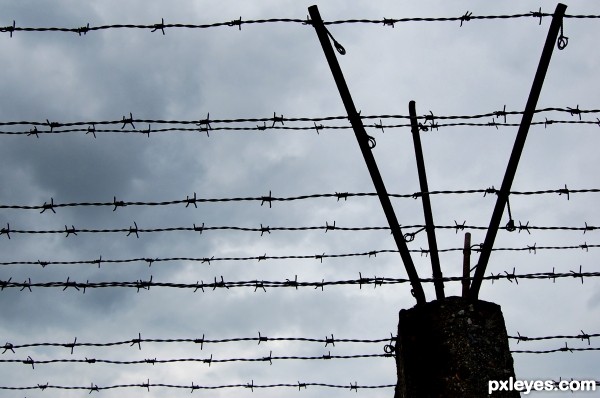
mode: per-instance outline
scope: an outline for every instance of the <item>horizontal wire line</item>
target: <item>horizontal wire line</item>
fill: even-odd
[[[600,347],[593,347],[577,348],[573,348],[566,346],[557,349],[543,350],[512,350],[511,353],[516,353],[539,354],[546,354],[558,352],[571,352],[580,351],[600,351]]]
[[[283,197],[270,196],[217,198],[199,198],[195,196],[165,201],[129,201],[117,200],[115,196],[113,201],[97,202],[86,202],[54,203],[53,197],[50,203],[46,202],[40,205],[16,205],[0,204],[0,209],[33,210],[52,211],[59,208],[72,207],[112,207],[115,211],[119,208],[130,206],[165,206],[186,204],[186,207],[200,203],[239,202],[250,201],[272,204],[272,202],[284,202],[323,198],[333,198],[346,200],[353,197],[376,197],[377,193],[371,192],[335,192],[337,193],[311,194]],[[521,195],[525,196],[551,194],[568,195],[578,193],[600,193],[600,188],[572,189],[566,187],[557,189],[530,191],[511,191],[510,195]],[[449,195],[472,194],[496,194],[500,191],[492,187],[484,189],[450,190],[438,190],[426,192],[430,195]],[[424,194],[425,192],[416,192],[409,194],[388,194],[393,198],[411,198],[416,199]]]
[[[269,362],[271,365],[273,361],[286,360],[302,360],[306,361],[325,360],[369,359],[378,358],[396,358],[393,353],[338,355],[333,355],[330,353],[319,356],[273,356],[272,353],[267,357],[243,358],[224,358],[222,359],[214,358],[211,354],[210,358],[179,358],[165,359],[151,358],[136,360],[116,360],[95,358],[75,359],[55,359],[35,360],[30,356],[26,359],[0,359],[0,363],[11,364],[17,363],[32,366],[35,370],[35,365],[41,365],[65,363],[109,364],[112,365],[166,364],[171,363],[204,363],[210,366],[215,363],[250,362]],[[600,347],[584,347],[578,348],[568,347],[565,343],[565,346],[557,349],[541,350],[511,350],[512,353],[546,354],[558,352],[571,352],[600,351]]]
[[[161,133],[206,133],[210,136],[211,132],[270,131],[315,131],[319,132],[332,130],[336,131],[353,129],[351,126],[328,126],[321,125],[317,126],[304,126],[300,127],[282,126],[263,126],[249,127],[245,126],[231,127],[214,127],[209,130],[202,128],[163,128],[143,130],[115,130],[97,129],[92,131],[85,129],[74,129],[42,131],[0,131],[0,135],[10,135],[33,136],[39,137],[39,135],[59,135],[71,133],[83,133],[88,134],[92,132],[97,139],[96,134],[106,134],[110,133],[123,134],[137,134],[149,136],[150,134]],[[421,131],[427,131],[434,129],[449,127],[496,127],[518,127],[519,123],[501,123],[493,121],[485,123],[437,123],[434,125],[420,125]],[[566,124],[591,125],[600,126],[600,121],[562,120],[548,120],[544,121],[532,122],[531,125],[545,125],[543,126]],[[374,124],[363,126],[367,128],[387,129],[408,128],[411,124],[396,124],[394,125]]]
[[[357,285],[362,289],[363,285],[373,284],[375,289],[378,286],[409,283],[409,279],[384,277],[364,278],[349,280],[344,280],[313,282],[297,282],[297,275],[294,280],[278,281],[268,281],[255,279],[250,281],[235,281],[225,282],[222,276],[219,282],[215,276],[214,283],[206,283],[199,281],[190,283],[154,282],[151,275],[150,280],[102,282],[92,282],[78,283],[67,278],[67,282],[31,282],[31,280],[22,282],[13,282],[11,278],[7,280],[0,280],[0,291],[10,288],[18,288],[22,291],[26,289],[30,291],[34,288],[63,288],[63,292],[69,288],[78,290],[83,289],[83,293],[88,289],[121,287],[122,288],[134,288],[138,290],[148,290],[152,287],[187,289],[201,290],[205,292],[204,288],[213,290],[245,287],[254,288],[255,292],[260,289],[266,292],[266,288],[286,288],[313,287],[315,290],[326,286]],[[515,272],[495,275],[491,274],[483,279],[493,281],[503,279],[518,283],[518,279],[545,279],[568,278],[578,278],[583,283],[584,278],[600,277],[600,272],[582,272],[580,267],[580,272],[558,273],[553,272],[526,274],[515,274]],[[466,279],[470,280],[474,278],[454,277],[440,278],[445,282],[460,282]],[[434,283],[434,278],[419,278],[422,283]]]
[[[557,335],[551,336],[531,337],[523,336],[519,334],[516,336],[508,336],[509,339],[517,340],[517,343],[523,342],[538,341],[546,340],[563,339],[581,339],[582,341],[587,340],[590,345],[590,338],[595,337],[600,337],[600,334],[588,334],[583,332],[577,335]]]
[[[34,386],[22,387],[0,386],[0,390],[44,390],[48,389],[71,390],[84,390],[90,393],[105,390],[132,388],[139,388],[148,389],[156,387],[175,389],[188,389],[192,392],[195,390],[210,390],[239,388],[253,389],[280,388],[297,388],[318,387],[355,390],[362,389],[373,389],[394,388],[397,384],[377,385],[359,385],[350,383],[346,385],[341,385],[322,383],[300,382],[293,384],[280,383],[278,384],[267,384],[263,385],[251,383],[207,386],[191,384],[192,385],[181,385],[158,383],[150,383],[149,380],[145,383],[135,384],[121,384],[105,386],[98,386],[93,383],[89,387],[81,386],[68,386],[45,384],[39,384]]]
[[[398,338],[390,333],[390,337],[377,339],[355,338],[347,339],[330,337],[320,338],[296,337],[271,337],[259,335],[258,337],[243,337],[220,339],[212,339],[206,338],[204,334],[202,338],[162,338],[156,339],[142,338],[140,333],[138,338],[104,343],[80,342],[75,341],[70,343],[44,342],[40,343],[29,343],[17,344],[7,343],[0,348],[5,350],[2,354],[19,349],[37,347],[46,347],[69,348],[73,352],[74,348],[81,347],[112,347],[125,345],[132,346],[138,346],[141,351],[142,347],[141,344],[154,343],[169,344],[192,343],[196,345],[199,343],[202,351],[205,345],[234,343],[241,342],[257,342],[258,344],[272,342],[299,342],[318,343],[325,344],[325,347],[341,343],[369,344],[389,342],[392,343]],[[546,340],[563,339],[573,339],[588,340],[588,345],[591,338],[600,337],[600,333],[592,334],[585,333],[583,332],[577,335],[560,335],[533,337],[523,336],[519,334],[516,336],[508,336],[509,339],[517,340],[517,343]]]
[[[253,380],[249,383],[208,386],[196,385],[192,382],[191,385],[180,385],[160,383],[150,383],[149,379],[146,383],[132,384],[123,384],[103,386],[99,386],[92,383],[89,387],[81,386],[71,386],[44,384],[38,384],[34,386],[17,387],[13,386],[0,386],[0,390],[18,391],[29,390],[44,390],[48,389],[69,390],[82,390],[89,391],[89,394],[103,390],[134,388],[142,388],[148,390],[156,387],[174,389],[188,389],[193,393],[194,390],[210,390],[240,388],[255,390],[254,388],[258,389],[275,388],[292,388],[300,390],[309,387],[317,387],[354,390],[363,389],[374,389],[395,388],[397,384],[377,385],[358,385],[358,383],[342,385],[306,382],[272,384],[266,385],[255,385]],[[554,381],[555,386],[559,386],[560,381]],[[600,381],[595,381],[596,386],[600,386]]]
[[[292,122],[318,122],[338,120],[347,121],[349,117],[340,115],[332,116],[310,117],[286,117],[275,115],[271,117],[216,119],[209,118],[192,120],[137,119],[133,117],[113,120],[95,121],[58,122],[54,121],[0,121],[0,126],[24,125],[39,126],[43,126],[54,129],[55,128],[81,126],[108,125],[114,124],[126,126],[133,123],[150,124],[198,125],[211,129],[207,126],[214,124],[249,123],[273,123],[273,128],[277,123]],[[503,117],[513,115],[522,115],[524,111],[510,111],[503,110],[471,115],[441,115],[427,114],[422,116],[418,116],[417,119],[426,121],[445,120],[476,119],[492,117]],[[581,114],[595,114],[600,113],[600,109],[584,109],[565,107],[547,107],[534,110],[534,113],[560,112],[581,117]],[[410,120],[410,116],[398,114],[383,114],[381,115],[369,115],[361,116],[362,120],[377,119],[399,119]]]
[[[35,360],[30,357],[27,359],[0,359],[0,363],[20,363],[32,366],[40,364],[73,363],[80,363],[97,364],[101,363],[117,365],[158,364],[189,362],[212,364],[217,363],[246,362],[270,362],[280,360],[320,360],[351,359],[361,359],[376,358],[393,357],[393,354],[365,354],[343,355],[336,355],[328,354],[320,356],[274,356],[251,358],[226,358],[220,359],[211,357],[209,358],[184,358],[162,359],[152,358],[154,359],[128,360],[116,360],[92,358],[80,359],[57,359]]]
[[[142,338],[140,333],[138,338],[114,342],[104,343],[87,343],[83,342],[63,343],[36,343],[14,344],[7,343],[0,348],[5,350],[3,353],[17,349],[35,347],[60,347],[73,349],[76,347],[110,347],[123,345],[136,346],[141,350],[141,343],[189,343],[200,344],[202,350],[204,345],[243,342],[258,342],[258,344],[272,342],[297,342],[324,343],[326,348],[330,344],[334,346],[337,343],[362,343],[367,344],[388,342],[393,338],[391,337],[380,339],[356,339],[330,338],[326,337],[325,339],[301,337],[271,337],[259,335],[258,337],[244,337],[221,339],[211,339],[203,337],[201,338],[165,339],[148,339]],[[590,337],[595,337],[595,335],[590,335]]]
[[[312,25],[310,19],[279,18],[244,20],[240,17],[229,21],[203,24],[164,23],[164,18],[161,23],[149,24],[114,24],[106,25],[73,27],[20,27],[15,24],[0,28],[0,32],[9,32],[12,38],[13,32],[65,32],[76,33],[80,36],[95,31],[114,29],[150,29],[154,32],[159,31],[165,34],[164,30],[175,28],[200,29],[223,27],[236,27],[241,30],[242,25],[276,23],[289,23],[307,25]],[[453,17],[421,17],[370,19],[355,19],[337,20],[324,22],[325,25],[354,24],[380,24],[394,27],[394,23],[417,22],[461,22],[461,27],[464,22],[475,20],[484,20],[530,18],[541,19],[545,17],[552,17],[553,13],[531,12],[521,14],[503,15],[473,15],[467,11],[464,15]],[[599,19],[600,15],[567,15],[563,18],[588,19]]]
[[[100,258],[91,260],[77,260],[69,261],[65,260],[47,261],[35,260],[20,260],[0,262],[0,266],[13,265],[40,265],[43,267],[50,265],[72,265],[87,264],[100,266],[104,264],[130,263],[137,262],[145,262],[150,266],[155,263],[181,261],[207,263],[209,266],[211,262],[228,261],[257,261],[302,259],[321,260],[329,258],[364,257],[374,257],[378,254],[398,253],[398,249],[382,249],[362,252],[332,254],[300,255],[286,255],[274,256],[265,254],[259,256],[237,257],[168,257],[162,258],[158,257],[154,258],[147,257],[143,258],[117,259],[103,259],[100,255]],[[517,247],[493,248],[492,251],[527,251],[534,254],[539,250],[572,250],[576,249],[589,251],[587,250],[591,248],[600,248],[600,244],[589,244],[585,243],[580,245],[562,246],[538,246],[535,243],[533,246]],[[449,252],[464,252],[464,247],[458,248],[450,248],[437,250],[442,253]],[[430,250],[420,249],[410,249],[410,253],[428,254]],[[471,245],[471,249],[476,252],[480,252],[482,244]]]
[[[230,231],[260,233],[261,236],[275,232],[323,231],[327,232],[332,231],[357,232],[370,231],[390,231],[390,226],[372,226],[346,227],[328,224],[319,226],[273,226],[250,227],[232,226],[196,226],[188,227],[182,226],[154,228],[126,228],[100,229],[78,228],[50,230],[24,230],[2,228],[0,235],[21,234],[33,235],[56,234],[76,235],[80,233],[102,234],[107,233],[125,233],[132,236],[139,236],[139,234],[171,232],[198,232],[203,233],[207,231]],[[521,231],[529,232],[534,231],[584,231],[582,232],[594,231],[600,228],[585,223],[585,226],[546,226],[524,225],[519,222],[519,227],[506,226],[497,228],[508,232]],[[435,225],[433,229],[444,230],[455,230],[456,232],[466,230],[487,230],[489,227],[461,224],[453,225]],[[405,240],[410,243],[416,235],[424,229],[426,225],[418,224],[416,225],[401,225],[401,229],[415,229],[420,228],[420,230],[413,233],[405,233]]]

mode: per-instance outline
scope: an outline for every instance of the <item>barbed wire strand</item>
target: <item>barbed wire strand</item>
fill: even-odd
[[[257,123],[264,123],[264,126],[251,127],[256,130],[272,129],[285,127],[285,122],[307,122],[311,123],[333,121],[348,121],[347,116],[336,115],[332,116],[308,117],[291,117],[277,116],[275,111],[273,117],[236,118],[222,119],[217,118],[211,119],[209,111],[206,118],[193,120],[138,119],[134,118],[132,114],[128,117],[124,116],[120,119],[97,121],[84,121],[62,122],[46,120],[42,121],[0,121],[0,126],[12,126],[21,125],[47,128],[47,132],[53,132],[57,129],[68,127],[86,127],[86,129],[77,131],[93,132],[96,126],[111,125],[119,125],[122,129],[114,131],[122,131],[127,125],[144,124],[190,125],[196,126],[195,131],[210,131],[217,128],[212,124]],[[437,127],[436,120],[467,120],[487,118],[503,118],[505,124],[507,116],[517,116],[522,115],[524,111],[507,111],[505,105],[502,110],[470,115],[435,115],[431,112],[416,119],[431,123],[423,127]],[[578,121],[582,121],[581,115],[600,113],[600,109],[579,109],[579,104],[575,107],[549,107],[536,109],[534,113],[539,114],[552,112],[567,113],[574,117],[578,117]],[[379,115],[368,115],[360,116],[362,120],[379,119],[395,119],[410,120],[410,115],[394,114],[381,114]],[[320,130],[321,126],[312,125],[308,128]],[[381,128],[381,125],[373,124],[372,127]],[[411,124],[403,124],[402,127],[407,127]],[[133,128],[137,132],[145,131]],[[33,133],[24,131],[18,133]],[[503,123],[497,122],[498,127]],[[598,124],[598,120],[591,123]],[[267,127],[266,123],[273,123]],[[539,125],[545,122],[538,122]]]
[[[32,282],[31,278],[23,282],[17,282],[10,280],[0,280],[0,291],[10,288],[15,288],[32,292],[32,288],[60,288],[64,291],[71,288],[85,293],[87,289],[112,288],[135,288],[139,294],[139,290],[149,290],[153,287],[162,288],[193,289],[195,293],[200,290],[203,292],[242,287],[254,288],[254,292],[261,290],[266,292],[266,288],[291,288],[310,287],[323,290],[325,286],[358,285],[360,289],[364,286],[372,284],[374,288],[385,285],[392,285],[408,283],[408,279],[401,278],[373,277],[362,277],[362,273],[359,273],[360,279],[327,281],[323,280],[319,282],[299,282],[296,275],[294,279],[287,279],[283,281],[268,281],[256,279],[249,281],[225,281],[222,275],[219,281],[215,275],[214,282],[208,283],[201,281],[193,283],[156,282],[151,275],[150,280],[122,281],[94,282],[87,281],[84,283],[73,281],[68,277],[66,281]],[[504,274],[489,274],[484,279],[493,281],[503,279],[518,284],[518,279],[528,279],[537,280],[546,279],[555,281],[562,278],[573,278],[580,279],[583,285],[584,278],[599,277],[600,272],[582,272],[581,265],[579,271],[574,271],[559,273],[552,272],[524,274],[516,274],[514,268],[511,274],[505,271]],[[444,277],[443,282],[461,282],[466,279],[470,280],[473,278],[455,277]],[[424,283],[434,283],[434,278],[421,278],[420,281]]]
[[[139,228],[135,222],[135,227],[108,229],[96,229],[68,227],[52,230],[23,230],[11,228],[9,222],[6,228],[0,229],[0,235],[21,234],[33,235],[56,234],[63,234],[67,237],[76,236],[81,233],[97,234],[114,233],[121,233],[137,237],[141,234],[171,232],[186,232],[203,233],[209,231],[230,231],[260,233],[261,237],[275,232],[326,231],[362,232],[367,231],[390,231],[390,226],[376,226],[344,227],[326,222],[323,226],[268,226],[252,227],[230,226],[208,226],[204,225],[187,227],[183,226],[154,228]],[[519,226],[507,225],[498,229],[509,232],[524,231],[529,234],[533,231],[582,231],[586,233],[600,228],[587,223],[583,226],[578,227],[572,226],[539,226],[523,224],[519,220]],[[452,225],[437,225],[433,228],[440,230],[477,230],[487,230],[489,227],[469,225],[464,223]],[[401,226],[404,230],[413,229],[419,229],[415,232],[404,234],[405,242],[411,242],[419,232],[423,231],[426,226],[421,224],[415,225],[405,225]]]
[[[41,210],[40,213],[56,213],[56,209],[71,207],[110,207],[114,211],[120,208],[131,206],[168,206],[184,204],[186,208],[191,205],[197,208],[197,204],[208,203],[235,202],[260,202],[262,207],[266,202],[271,207],[274,202],[286,202],[326,198],[335,198],[339,203],[342,199],[345,203],[348,198],[361,197],[377,197],[375,192],[340,192],[320,194],[311,194],[283,197],[272,196],[272,194],[260,196],[255,196],[220,198],[207,198],[197,197],[196,192],[191,196],[186,194],[186,199],[177,199],[165,201],[129,201],[119,200],[114,196],[112,201],[79,202],[55,203],[53,198],[48,201],[38,205],[18,205],[0,204],[0,209],[29,210]],[[585,193],[600,193],[600,188],[576,189],[570,189],[565,184],[565,188],[531,191],[512,191],[508,194],[527,196],[553,194],[563,195],[570,200],[570,194]],[[471,194],[496,195],[500,191],[492,187],[483,189],[449,190],[438,190],[426,192],[430,195],[454,195]],[[417,199],[425,192],[417,192],[408,194],[389,194],[390,197],[406,199],[408,198]]]
[[[136,29],[149,30],[153,32],[160,32],[165,36],[165,29],[181,28],[192,29],[203,29],[223,27],[236,27],[241,31],[242,25],[285,23],[308,25],[312,25],[312,21],[307,17],[306,19],[280,18],[245,20],[241,17],[229,21],[201,24],[165,23],[163,17],[160,23],[148,24],[116,24],[92,26],[88,23],[84,26],[76,27],[24,27],[16,26],[15,20],[11,25],[0,28],[0,32],[10,33],[11,39],[16,32],[64,32],[75,33],[81,36],[86,36],[90,32],[105,30],[124,29]],[[533,18],[541,24],[543,17],[550,17],[554,14],[532,11],[523,14],[501,15],[474,15],[469,11],[456,17],[418,17],[371,19],[349,19],[324,22],[325,25],[355,24],[373,24],[394,27],[396,23],[417,22],[460,22],[460,27],[466,22],[474,20],[489,20],[506,19]],[[600,15],[565,15],[564,18],[585,19],[599,19]]]
[[[368,354],[338,355],[333,355],[330,353],[319,356],[273,356],[272,350],[268,357],[242,358],[214,358],[212,354],[209,358],[181,358],[165,359],[149,358],[137,360],[116,360],[95,358],[75,359],[53,359],[35,360],[30,356],[26,359],[4,359],[0,358],[0,363],[18,363],[28,365],[35,369],[35,365],[40,365],[64,363],[110,364],[113,365],[131,365],[148,364],[153,365],[157,364],[180,363],[205,363],[210,366],[216,363],[249,362],[267,362],[272,365],[273,361],[288,360],[302,360],[306,361],[325,360],[367,359],[389,357],[395,356],[390,353]]]
[[[290,355],[278,356],[274,356],[271,350],[268,356],[248,358],[215,358],[212,354],[207,358],[177,358],[165,359],[151,358],[131,360],[119,360],[95,358],[73,359],[64,358],[36,360],[29,356],[25,359],[4,359],[0,358],[0,363],[11,364],[24,364],[30,366],[35,370],[35,365],[41,365],[71,363],[101,364],[120,365],[134,365],[147,364],[151,365],[177,363],[205,363],[211,368],[212,364],[242,362],[268,362],[270,366],[275,361],[288,360],[299,361],[340,360],[357,359],[394,358],[395,354],[392,352],[369,354],[333,355],[329,352],[320,356],[296,356]],[[569,347],[565,342],[565,346],[556,349],[542,350],[512,350],[511,353],[528,354],[547,354],[559,352],[577,352],[600,351],[600,347],[583,347],[579,348]]]
[[[98,266],[99,268],[104,264],[114,264],[140,262],[145,262],[149,267],[155,263],[181,261],[192,262],[199,262],[209,265],[213,262],[226,261],[250,261],[287,260],[308,259],[321,261],[328,258],[367,257],[375,257],[379,254],[388,254],[393,253],[397,255],[398,251],[393,249],[381,249],[362,252],[333,254],[291,255],[265,255],[242,257],[178,257],[152,258],[148,257],[124,259],[103,259],[101,255],[98,259],[86,260],[75,260],[71,261],[67,260],[44,261],[40,260],[20,260],[0,262],[0,266],[17,265],[39,265],[44,268],[50,265],[71,265],[86,264]],[[536,254],[538,250],[584,250],[587,252],[591,248],[599,248],[600,244],[589,244],[585,243],[580,245],[562,246],[538,246],[535,244],[531,246],[519,247],[492,248],[493,251],[528,251],[529,253]],[[461,247],[459,248],[451,248],[437,250],[442,253],[462,251],[465,249]],[[426,256],[430,251],[426,249],[410,249],[410,253],[419,253]],[[481,250],[481,244],[471,245],[471,250],[478,252]]]
[[[216,339],[209,339],[203,334],[202,338],[159,339],[146,339],[139,333],[137,338],[113,342],[103,343],[93,343],[77,342],[77,338],[71,343],[32,343],[16,344],[6,343],[1,349],[5,350],[1,353],[3,354],[10,351],[14,354],[16,349],[36,347],[61,347],[71,349],[72,354],[75,347],[109,347],[125,345],[132,347],[135,346],[142,350],[142,344],[153,343],[192,343],[199,346],[202,351],[205,345],[234,343],[241,342],[257,342],[258,344],[270,342],[304,342],[325,344],[325,347],[332,346],[338,343],[372,344],[386,342],[395,339],[393,336],[387,338],[377,339],[353,339],[335,338],[332,333],[331,337],[319,338],[295,337],[268,337],[258,332],[258,336],[254,337],[243,337]],[[595,337],[593,334],[589,337]]]
[[[295,342],[324,344],[325,347],[348,343],[357,344],[377,344],[387,342],[393,344],[398,338],[390,332],[390,337],[373,339],[361,338],[336,338],[331,333],[331,337],[319,338],[297,337],[269,337],[258,332],[258,336],[215,339],[206,338],[204,333],[201,338],[142,338],[141,332],[133,339],[101,343],[95,342],[78,342],[76,336],[73,342],[66,343],[48,342],[13,344],[8,342],[0,347],[4,351],[0,354],[16,354],[15,350],[38,347],[68,348],[72,356],[76,347],[111,347],[122,346],[135,347],[142,351],[142,344],[174,344],[189,343],[200,346],[201,351],[205,345],[225,344],[243,342],[255,342],[259,345],[271,342]],[[600,337],[600,333],[585,333],[582,329],[581,334],[573,335],[560,335],[529,337],[521,335],[517,331],[517,336],[508,336],[509,339],[517,340],[517,343],[559,339],[563,340],[570,339],[575,339],[591,343],[591,338]]]
[[[242,388],[248,389],[289,388],[307,389],[309,387],[319,387],[339,389],[348,389],[358,391],[358,389],[375,389],[394,388],[397,384],[377,385],[359,385],[355,382],[354,384],[341,385],[321,383],[301,382],[289,384],[284,383],[259,385],[261,384],[254,384],[254,380],[249,383],[245,383],[209,386],[205,385],[197,385],[192,382],[191,385],[182,385],[159,383],[150,383],[149,378],[146,382],[130,384],[121,384],[102,386],[98,386],[92,382],[90,386],[72,386],[44,384],[38,384],[34,386],[17,387],[13,386],[0,386],[0,390],[39,390],[43,391],[47,389],[70,390],[78,390],[89,391],[89,394],[105,390],[140,388],[147,390],[158,387],[162,388],[191,390],[192,393],[196,390],[212,390]]]
[[[305,382],[270,384],[266,385],[254,384],[254,379],[249,383],[245,383],[209,386],[197,385],[192,382],[191,385],[182,385],[159,383],[151,383],[148,378],[146,382],[130,384],[120,384],[103,386],[99,386],[92,382],[89,387],[81,386],[52,385],[48,383],[44,384],[38,384],[34,386],[0,386],[0,390],[24,391],[25,390],[38,390],[43,391],[47,389],[70,390],[78,390],[89,391],[89,394],[103,390],[139,388],[149,391],[151,387],[156,388],[180,389],[189,390],[193,393],[196,390],[237,389],[241,388],[255,390],[253,389],[280,388],[296,388],[300,391],[309,387],[319,387],[337,389],[347,389],[358,392],[358,389],[378,389],[395,388],[397,384],[371,385],[360,385],[356,382],[343,385],[320,383]],[[562,378],[558,381],[554,381],[555,386],[559,388]],[[595,385],[600,387],[600,381],[596,381]]]
[[[241,132],[250,131],[259,132],[272,131],[296,132],[300,131],[313,133],[314,132],[333,131],[352,130],[351,126],[347,125],[341,126],[326,125],[296,126],[270,126],[262,125],[250,126],[216,127],[208,129],[203,127],[197,128],[174,127],[162,128],[153,128],[149,124],[147,129],[109,129],[84,128],[56,130],[38,130],[36,125],[33,129],[18,131],[8,131],[0,130],[0,135],[9,135],[34,136],[38,138],[42,135],[59,135],[73,133],[80,133],[91,134],[96,139],[98,134],[135,134],[148,136],[158,133],[206,133],[209,138],[211,133],[218,132]],[[493,120],[489,122],[482,123],[466,122],[425,124],[419,123],[419,130],[426,132],[435,129],[450,127],[492,127],[497,129],[501,127],[518,127],[519,123],[500,123]],[[591,121],[577,120],[549,120],[535,121],[530,125],[547,127],[553,125],[567,124],[600,126],[600,120]],[[383,133],[387,129],[410,128],[409,124],[381,124],[365,124],[366,128],[380,129]]]

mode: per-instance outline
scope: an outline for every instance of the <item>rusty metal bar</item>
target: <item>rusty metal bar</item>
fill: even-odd
[[[422,200],[427,236],[429,247],[436,298],[440,300],[445,298],[442,270],[441,270],[432,211],[426,172],[425,168],[423,152],[420,137],[415,101],[409,101],[409,112],[411,124],[411,128],[414,146]]]
[[[465,235],[463,253],[463,269],[462,292],[462,297],[467,298],[469,294],[470,280],[470,266],[471,244],[471,235],[468,231]]]
[[[351,95],[329,38],[330,35],[325,26],[316,5],[308,8],[311,21],[322,47],[353,129],[383,209],[412,286],[412,292],[418,303],[423,305],[426,301],[423,289],[394,211],[393,207],[369,144],[370,138],[366,132],[352,99]],[[334,43],[341,54],[345,52],[339,43]]]
[[[477,300],[479,292],[494,243],[516,172],[539,97],[557,38],[562,26],[562,22],[567,6],[559,2],[554,13],[538,67],[532,85],[512,151],[500,190],[497,194],[498,198],[493,212],[476,269],[469,296],[472,300]]]

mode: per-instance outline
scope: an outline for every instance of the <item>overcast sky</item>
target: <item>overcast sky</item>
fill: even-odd
[[[251,118],[344,116],[345,112],[313,27],[298,23],[269,23],[205,29],[114,29],[77,33],[16,31],[0,33],[3,67],[0,76],[0,122],[87,122],[54,130],[87,129],[88,122],[117,121],[132,114],[136,131],[148,130],[148,125],[134,120],[186,120]],[[90,202],[156,202],[200,198],[274,197],[375,191],[351,129],[216,130],[220,127],[256,128],[264,123],[211,123],[211,132],[155,131],[162,128],[199,128],[195,125],[151,124],[151,135],[114,133],[124,124],[96,125],[96,138],[82,131],[48,135],[49,126],[38,126],[39,135],[0,135],[0,204],[26,206]],[[415,306],[409,284],[369,286],[282,288],[181,289],[152,287],[150,291],[115,287],[98,289],[6,287],[0,294],[0,344],[59,343],[107,343],[137,339],[221,339],[262,336],[277,337],[380,339],[397,333],[398,311]],[[348,51],[338,58],[360,115],[408,115],[408,102],[415,99],[418,115],[472,115],[524,109],[551,17],[496,20],[396,23],[393,27],[380,24],[345,24],[328,26],[331,33]],[[218,230],[133,233],[21,234],[0,235],[0,262],[120,260],[140,258],[215,258],[358,253],[396,248],[389,231],[330,231],[254,231]],[[253,201],[143,206],[79,206],[40,210],[0,208],[0,226],[14,231],[57,231],[66,229],[152,229],[199,226],[262,227],[383,227],[387,224],[376,197],[326,198],[271,203]],[[43,364],[1,363],[0,386],[19,387],[43,384],[77,386],[154,383],[213,386],[235,384],[323,383],[348,386],[396,384],[396,367],[392,358],[299,361],[194,363],[122,365],[72,363]],[[407,278],[398,253],[381,253],[374,257],[196,262],[190,261],[112,263],[45,266],[20,264],[0,266],[0,282],[103,282],[146,281],[184,283],[256,280],[314,282],[378,277]],[[274,18],[306,18],[311,1],[126,1],[83,2],[63,0],[2,2],[0,26],[76,28],[87,25],[179,23],[196,24]],[[555,280],[484,281],[479,298],[501,304],[509,335],[544,336],[600,333],[600,280],[567,278]],[[518,127],[445,127],[421,133],[430,190],[483,189],[500,186]],[[99,348],[34,347],[5,350],[0,359],[86,359],[128,360],[194,358],[256,358],[286,356],[382,354],[384,344],[271,342],[252,341],[222,344],[156,343]],[[512,188],[517,191],[600,188],[597,124],[556,124],[532,126]],[[600,57],[597,50],[598,19],[564,19],[568,48],[554,53],[537,107],[598,109]],[[322,1],[317,5],[324,20],[397,18],[519,14],[538,10],[541,2],[409,1]],[[532,226],[600,226],[598,193],[553,194],[509,197],[514,220]],[[493,252],[487,274],[552,272],[598,272],[598,248],[565,250],[507,251]],[[378,143],[373,151],[389,193],[410,194],[420,191],[409,128],[366,128]],[[516,376],[521,379],[599,379],[600,353],[575,351],[539,355],[514,353]],[[431,196],[435,224],[444,226],[460,223],[487,228],[496,196],[477,194]],[[501,231],[494,247],[599,245],[598,231]],[[597,337],[590,342],[573,339],[510,343],[512,350],[600,347]],[[409,198],[392,199],[401,225],[424,224],[420,201]],[[188,396],[191,391],[158,388],[97,391],[102,396]],[[0,391],[1,397],[84,396],[89,391]],[[443,249],[463,247],[464,231],[437,229],[438,246]],[[440,254],[444,276],[461,276],[462,255],[459,251]],[[600,14],[597,1],[568,1],[567,14]],[[346,396],[350,391],[310,386],[301,396]],[[563,112],[538,113],[533,120],[580,121],[579,116]],[[420,277],[431,277],[430,258],[412,253]],[[212,396],[251,396],[249,388],[211,391]],[[2,132],[30,132],[33,124],[1,125]],[[413,250],[428,249],[424,232],[407,245]],[[360,396],[393,396],[392,390],[358,390]],[[261,396],[282,396],[287,388],[253,391]],[[446,295],[460,295],[460,282],[446,283]],[[285,121],[276,127],[314,127],[314,123]],[[483,242],[485,230],[471,230],[473,245]],[[599,112],[581,114],[581,121],[597,121]],[[326,126],[348,126],[346,120],[318,122]],[[406,119],[382,119],[383,125],[406,124]],[[552,13],[557,3],[543,2],[542,12]],[[435,298],[432,284],[424,284],[427,300]],[[471,121],[504,123],[503,118],[488,117]],[[520,117],[513,114],[506,123],[519,124]]]

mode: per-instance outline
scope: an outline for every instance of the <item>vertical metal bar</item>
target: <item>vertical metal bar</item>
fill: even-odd
[[[317,6],[314,5],[308,8],[312,23],[322,47],[350,121],[380,201],[412,286],[412,292],[418,303],[423,305],[426,301],[423,289],[410,254],[380,173],[373,155],[369,146],[369,137],[365,130],[360,117],[356,109],[341,69],[328,36],[328,32],[325,27]]]
[[[470,278],[470,265],[471,243],[471,235],[468,231],[465,235],[463,254],[463,269],[462,292],[462,297],[467,298],[469,294],[470,281],[469,276]]]
[[[409,112],[411,124],[411,128],[414,146],[422,200],[425,222],[425,227],[429,246],[435,290],[437,299],[440,300],[445,298],[444,290],[443,277],[441,269],[435,232],[435,228],[429,195],[429,191],[426,173],[418,123],[416,111],[415,101],[409,101]]]
[[[514,145],[500,190],[487,232],[477,266],[469,295],[471,299],[477,300],[479,292],[497,233],[504,211],[520,158],[540,94],[552,54],[567,6],[559,3],[555,10],[540,60],[517,134]]]

